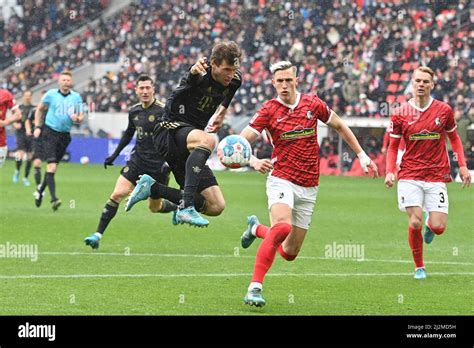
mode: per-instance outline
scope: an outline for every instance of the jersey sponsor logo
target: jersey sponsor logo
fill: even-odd
[[[436,132],[430,132],[426,130],[421,131],[421,132],[413,134],[410,135],[409,140],[437,140],[441,138],[440,134]]]
[[[313,136],[316,134],[316,130],[313,128],[306,128],[304,129],[294,130],[286,132],[281,134],[280,137],[283,140],[291,140],[304,138]]]
[[[154,115],[150,115],[148,118],[149,122],[154,122],[156,118]]]

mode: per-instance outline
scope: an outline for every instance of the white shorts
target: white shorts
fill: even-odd
[[[4,147],[0,147],[0,169],[3,166],[6,159],[8,150],[7,146],[2,146]]]
[[[288,205],[292,210],[292,225],[308,230],[310,225],[313,212],[317,197],[318,187],[303,187],[295,184],[283,179],[269,175],[267,179],[266,189],[267,193],[269,211],[274,203],[282,203]]]
[[[448,214],[448,209],[449,205],[447,187],[445,183],[441,182],[429,182],[414,180],[400,180],[398,183],[398,199],[399,209],[406,212],[406,208],[414,206],[420,207],[425,211],[429,212],[434,211]]]

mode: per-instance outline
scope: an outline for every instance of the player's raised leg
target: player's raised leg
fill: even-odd
[[[195,203],[194,199],[197,192],[205,164],[216,144],[216,138],[210,134],[198,129],[192,129],[187,135],[186,142],[188,151],[190,152],[189,156],[186,161],[185,169],[185,181],[182,206],[178,210],[176,216],[177,223],[185,223],[197,226],[207,226],[210,222],[202,217],[201,217],[195,207]],[[183,132],[187,132],[186,128],[183,128]]]
[[[424,239],[426,244],[430,244],[432,241],[435,235],[441,235],[446,229],[448,217],[448,213],[436,212],[433,211],[428,214],[426,212],[424,215]]]

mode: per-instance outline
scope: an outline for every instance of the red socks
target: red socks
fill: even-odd
[[[263,283],[263,279],[270,268],[274,260],[277,249],[286,238],[293,228],[289,223],[280,222],[267,230],[265,237],[257,252],[252,282],[256,282]],[[259,226],[264,226],[260,224],[257,228],[257,235],[265,230]]]
[[[265,239],[265,238],[267,234],[270,229],[271,228],[262,224],[259,224],[256,228],[256,237],[263,239]]]
[[[429,221],[427,221],[427,225],[431,231],[433,231],[436,235],[440,235],[445,231],[445,227],[443,227],[433,228],[429,223]]]
[[[423,256],[423,238],[421,232],[421,228],[417,229],[415,229],[411,227],[409,227],[408,234],[408,238],[409,242],[416,268],[422,268],[424,267]]]

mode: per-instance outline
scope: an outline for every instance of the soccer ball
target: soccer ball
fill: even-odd
[[[218,157],[220,161],[225,167],[234,169],[239,168],[246,166],[249,162],[251,155],[252,151],[250,143],[243,137],[239,135],[229,135],[220,141],[218,145],[217,152]]]
[[[89,164],[90,160],[89,161],[89,157],[85,156],[82,156],[80,159],[80,163],[86,165],[84,164]]]

